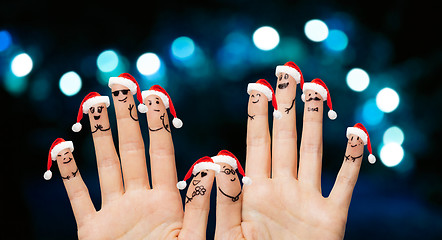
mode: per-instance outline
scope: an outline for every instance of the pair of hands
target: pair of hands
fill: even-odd
[[[342,239],[344,235],[348,209],[361,164],[361,159],[354,161],[344,160],[329,198],[323,198],[321,190],[323,101],[306,101],[298,168],[298,159],[296,117],[294,100],[296,96],[296,81],[289,76],[289,87],[278,88],[275,93],[279,108],[283,115],[281,119],[273,121],[273,133],[270,137],[268,118],[268,103],[264,96],[254,89],[250,94],[248,110],[246,175],[253,180],[252,184],[243,188],[238,201],[234,201],[220,193],[217,187],[216,227],[215,239]],[[105,104],[98,104],[89,111],[90,124],[94,143],[101,189],[102,207],[98,212],[94,207],[87,189],[78,170],[75,176],[63,181],[72,206],[78,229],[78,238],[84,239],[205,239],[208,213],[210,204],[209,199],[215,174],[211,173],[201,182],[207,192],[187,203],[184,212],[180,193],[176,186],[177,178],[174,150],[169,121],[165,106],[161,99],[152,94],[143,100],[148,107],[147,118],[149,129],[149,152],[151,167],[152,186],[149,184],[144,146],[133,96],[129,94],[122,94],[127,87],[115,83],[112,87],[112,92],[120,91],[118,96],[113,95],[118,131],[120,157],[118,157],[112,137],[107,110]],[[69,176],[78,169],[70,151],[66,149],[67,155],[73,159],[67,164],[63,163],[64,156],[56,157],[61,176]],[[241,192],[239,181],[229,183],[227,174],[218,174],[216,178],[217,184],[222,184],[224,192]],[[349,140],[345,155],[360,156],[363,152],[363,144],[357,147],[350,147],[353,140]],[[191,196],[196,187],[189,184],[187,196]],[[318,111],[307,111],[307,107],[318,107]],[[94,109],[101,107],[100,113]],[[306,91],[306,95],[315,93]],[[221,163],[221,167],[229,167]]]

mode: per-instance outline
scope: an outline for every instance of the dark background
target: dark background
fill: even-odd
[[[362,105],[384,87],[394,88],[400,96],[400,104],[395,111],[385,114],[378,124],[367,126],[378,162],[372,166],[364,159],[349,211],[346,239],[437,239],[442,237],[442,193],[439,149],[441,132],[441,114],[438,100],[442,97],[440,76],[442,59],[440,18],[436,2],[417,1],[264,1],[222,0],[216,1],[166,1],[152,3],[110,2],[9,1],[0,3],[0,31],[7,30],[12,38],[12,46],[0,53],[0,93],[2,105],[2,149],[3,155],[2,186],[4,193],[1,214],[5,222],[1,237],[18,239],[76,239],[75,221],[57,167],[51,167],[55,177],[50,181],[45,181],[42,176],[46,168],[48,150],[53,140],[58,137],[74,141],[77,162],[96,206],[100,206],[100,195],[91,135],[86,131],[75,134],[69,129],[75,120],[81,99],[90,91],[97,91],[104,95],[110,95],[109,88],[98,80],[101,76],[96,64],[96,57],[104,50],[113,49],[126,60],[125,71],[134,75],[143,90],[157,83],[163,84],[172,98],[179,117],[184,121],[184,127],[173,132],[179,180],[183,178],[190,165],[201,156],[214,155],[221,149],[230,149],[244,163],[245,156],[246,118],[248,96],[246,90],[247,84],[265,77],[273,86],[275,67],[291,60],[299,65],[307,82],[318,76],[327,83],[332,95],[334,108],[338,113],[338,120],[324,119],[323,193],[328,195],[340,166],[345,147],[345,129],[357,122],[365,122],[360,113]],[[330,29],[344,30],[350,43],[343,52],[328,51],[322,43],[316,43],[307,39],[304,33],[304,23],[315,18],[325,21]],[[405,154],[403,161],[394,168],[386,167],[380,160],[379,154],[384,131],[395,124],[404,131],[405,139],[402,144]],[[32,57],[34,65],[29,75],[17,81],[26,82],[20,91],[10,91],[6,86],[7,78],[11,75],[10,62],[15,55],[24,51]],[[171,43],[179,36],[187,36],[193,39],[204,60],[189,66],[174,59],[170,52]],[[160,79],[145,77],[136,70],[136,59],[145,52],[154,52],[160,57],[166,74]],[[277,48],[267,52],[259,50],[253,45],[252,34],[259,26],[272,25],[279,33],[281,40]],[[355,67],[362,68],[370,74],[370,86],[364,91],[358,94],[349,89],[345,82],[346,72]],[[59,78],[67,71],[75,71],[82,77],[83,85],[79,93],[70,97],[64,95],[58,87]],[[226,50],[226,38],[232,31],[246,37],[235,42],[237,48]],[[209,217],[208,236],[214,236],[214,210]],[[302,102],[298,101],[298,134],[302,126]],[[147,128],[145,118],[142,114],[140,121],[142,130]],[[145,143],[148,144],[147,130],[143,132]],[[84,130],[90,127],[85,119]],[[115,113],[110,106],[110,118]],[[116,135],[115,120],[112,124]]]

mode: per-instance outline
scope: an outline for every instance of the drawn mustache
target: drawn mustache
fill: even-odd
[[[314,97],[312,97],[306,100],[306,102],[308,102],[312,100],[316,101],[320,101],[321,99],[320,98],[316,96],[317,97],[312,98]]]

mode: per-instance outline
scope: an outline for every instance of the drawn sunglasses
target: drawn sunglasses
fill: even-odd
[[[127,95],[129,91],[130,90],[127,89],[123,90],[118,90],[111,93],[116,97],[119,96],[120,91],[123,95]]]

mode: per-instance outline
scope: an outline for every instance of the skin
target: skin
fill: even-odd
[[[228,163],[218,163],[221,168],[220,173],[216,177],[217,196],[216,221],[216,225],[215,238],[218,239],[222,238],[225,239],[233,239],[241,235],[241,227],[237,227],[241,224],[241,215],[235,214],[231,216],[231,212],[241,212],[242,204],[242,192],[241,185],[239,179],[238,173]],[[225,194],[234,197],[239,195],[239,199],[236,201],[232,201],[232,198],[227,197],[221,193],[221,189]],[[228,172],[230,174],[225,174]]]
[[[193,199],[185,204],[185,211],[186,213],[184,221],[184,228],[192,229],[191,239],[206,239],[206,230],[207,224],[208,214],[210,207],[210,196],[213,183],[215,176],[215,171],[211,170],[205,169],[196,174],[188,184],[188,189],[186,195]],[[191,223],[196,219],[200,224],[196,225],[186,224]],[[192,196],[195,189],[198,189],[198,195]]]
[[[255,90],[251,90],[249,98],[248,113],[250,119],[254,119],[256,115],[257,117],[262,116],[268,113],[264,110],[266,109],[263,107],[268,105],[268,101],[266,96],[261,92]]]
[[[144,142],[138,136],[139,123],[130,118],[127,104],[133,102],[133,95],[129,94],[126,102],[114,101],[118,130],[120,159],[116,151],[111,131],[98,131],[92,135],[94,142],[100,185],[102,205],[100,209],[96,210],[90,198],[88,190],[79,173],[72,179],[63,181],[72,207],[77,225],[79,239],[200,239],[193,236],[205,236],[205,227],[209,209],[188,207],[184,213],[181,196],[176,186],[177,178],[174,149],[171,134],[164,130],[153,132],[149,131],[149,155],[151,170],[152,185],[149,184],[144,153]],[[94,116],[97,112],[88,114],[91,122],[91,131],[95,130],[94,124],[109,125],[107,108],[103,108],[99,119],[95,120]],[[152,111],[147,113],[148,126],[162,126],[162,120]],[[75,158],[69,164],[57,163],[62,176],[66,176],[75,166]],[[160,102],[158,106],[165,113],[164,103]],[[204,201],[204,206],[209,206],[209,196]],[[210,191],[211,187],[208,183],[206,190]],[[167,116],[164,124],[169,124]],[[204,228],[197,228],[193,226],[204,226]],[[121,169],[124,174],[124,186],[123,178]]]

